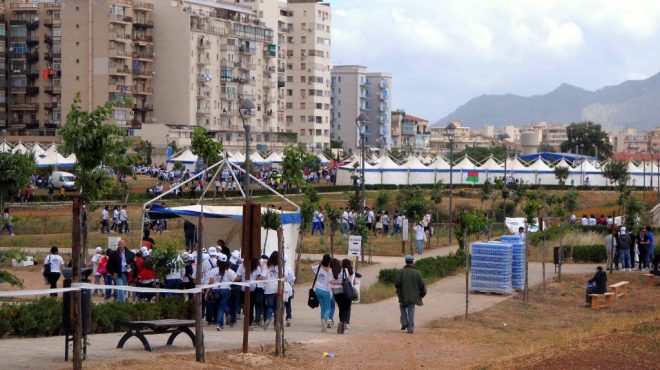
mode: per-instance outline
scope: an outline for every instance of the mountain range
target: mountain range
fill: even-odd
[[[434,124],[442,126],[453,120],[459,120],[464,124],[477,128],[487,124],[499,125],[543,122],[568,124],[572,122],[589,121],[602,124],[605,129],[628,127],[642,129],[660,125],[660,72],[644,80],[629,80],[614,86],[607,86],[594,91],[590,91],[564,83],[549,93],[527,97],[512,94],[496,95],[482,95],[472,99]]]

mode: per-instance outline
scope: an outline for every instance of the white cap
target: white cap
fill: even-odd
[[[188,254],[187,259],[189,261],[195,261],[196,258],[197,257],[191,254]]]
[[[140,248],[140,252],[145,253],[145,252],[148,253],[148,248],[145,246],[143,246]]]
[[[102,248],[100,247],[96,247],[95,252],[98,253],[102,253]]]
[[[231,257],[235,257],[236,259],[240,259],[240,251],[236,250],[235,250],[231,252]]]
[[[208,254],[211,256],[217,256],[218,254],[217,249],[214,247],[210,247],[208,250]]]
[[[149,256],[149,253],[150,255],[148,248],[147,250],[141,251],[143,257],[145,257]]]
[[[181,256],[183,259],[187,259],[188,258],[190,254],[186,251],[185,251],[181,253]]]
[[[209,254],[205,253],[202,256],[202,260],[205,261],[205,260],[209,260],[210,258]]]
[[[222,262],[226,262],[227,260],[227,256],[224,254],[220,253],[218,256],[218,260]]]

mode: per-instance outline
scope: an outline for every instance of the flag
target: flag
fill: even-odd
[[[467,182],[477,183],[479,180],[479,176],[478,172],[474,171],[471,171],[467,173]]]

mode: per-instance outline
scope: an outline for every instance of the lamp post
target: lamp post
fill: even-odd
[[[356,124],[359,130],[360,139],[361,155],[361,179],[360,183],[361,191],[361,197],[362,209],[360,212],[364,211],[366,205],[365,184],[365,157],[366,135],[366,124],[369,120],[369,117],[362,111],[356,119]]]
[[[449,199],[449,234],[448,238],[450,244],[452,240],[453,226],[453,206],[452,208],[453,195],[453,145],[456,129],[456,125],[452,122],[450,122],[445,129],[447,137],[448,137],[450,154],[449,157],[450,170]]]
[[[241,117],[243,124],[245,132],[245,143],[246,147],[245,162],[246,163],[244,177],[244,190],[246,199],[250,199],[250,154],[249,150],[250,144],[250,133],[251,127],[248,120],[246,122],[246,116],[251,115],[251,111],[256,108],[254,102],[248,99],[246,99],[241,102],[239,109],[239,113]]]
[[[508,182],[507,177],[507,168],[508,152],[508,148],[506,144],[506,140],[510,137],[507,133],[503,133],[497,136],[497,137],[501,142],[504,148],[505,155],[504,160],[504,180],[503,184],[504,190],[503,199],[503,222],[505,222],[506,216],[506,198],[504,194],[507,194],[508,197],[507,186]]]
[[[581,186],[584,186],[584,175],[583,164],[585,159],[584,156],[584,145],[583,143],[579,145],[580,149],[581,161],[580,163],[581,167]]]

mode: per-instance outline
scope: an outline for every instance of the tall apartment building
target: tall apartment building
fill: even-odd
[[[121,99],[132,99],[133,106],[128,105],[115,107],[112,112],[110,122],[125,128],[132,134],[134,129],[153,121],[153,93],[154,50],[153,35],[154,29],[153,4],[136,0],[63,0],[60,12],[60,17],[62,46],[61,77],[60,85],[63,105],[62,116],[65,117],[76,94],[80,91],[83,109],[92,109],[110,100]]]
[[[52,87],[60,78],[61,51],[56,18],[60,5],[56,2],[32,2],[11,0],[5,2],[6,36],[7,53],[5,58],[7,71],[8,87],[5,91],[7,104],[7,125],[9,133],[37,135],[54,135],[60,121],[60,92]]]
[[[6,11],[4,2],[0,2],[0,129],[6,129],[7,125],[7,93],[6,62],[7,51],[6,34]]]
[[[356,120],[362,111],[368,115],[369,120],[366,124],[366,146],[387,151],[392,147],[391,124],[391,74],[379,72],[367,72],[367,67],[356,65],[345,65],[332,67],[332,139],[343,142],[346,150],[356,151],[361,145]]]

